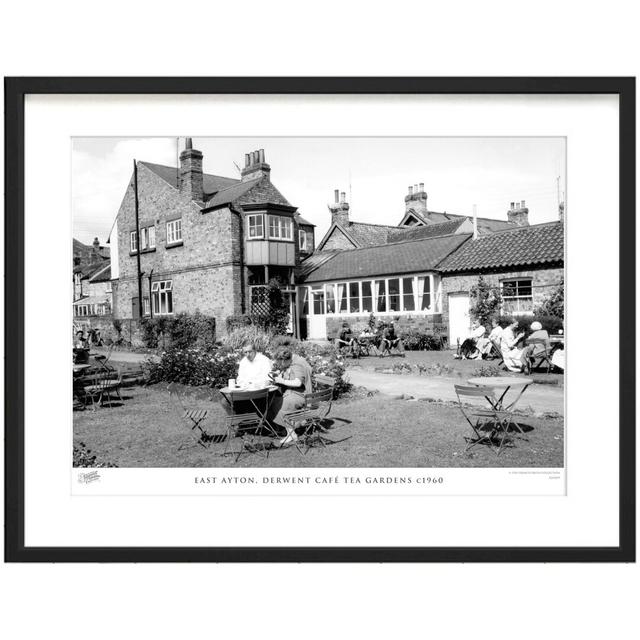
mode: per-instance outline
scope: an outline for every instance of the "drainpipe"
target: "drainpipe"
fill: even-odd
[[[148,277],[149,283],[149,296],[150,314],[150,318],[153,318],[153,314],[152,293],[152,277],[154,269],[152,268],[150,272]]]
[[[238,216],[239,224],[240,246],[240,268],[241,278],[240,282],[241,294],[241,314],[245,314],[246,309],[245,298],[245,283],[244,260],[244,226],[242,213],[230,205],[229,207],[230,211],[234,213]]]

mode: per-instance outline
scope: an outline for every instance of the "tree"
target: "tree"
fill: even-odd
[[[543,301],[541,305],[534,310],[534,315],[539,316],[551,316],[564,319],[564,280],[562,279],[560,283],[547,298]]]
[[[479,276],[478,283],[471,288],[470,293],[470,314],[473,320],[480,322],[485,327],[490,325],[491,319],[497,315],[502,302],[502,298],[499,289],[488,284],[483,276]]]

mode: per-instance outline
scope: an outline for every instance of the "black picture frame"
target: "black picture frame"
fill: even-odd
[[[12,562],[635,562],[635,334],[628,327],[635,327],[635,77],[478,77],[436,78],[420,77],[248,77],[240,78],[172,77],[33,77],[25,78],[5,78],[5,514],[5,561]],[[610,547],[306,547],[242,547],[236,548],[170,547],[80,547],[26,547],[24,537],[24,414],[24,301],[25,244],[24,223],[24,188],[25,96],[29,94],[203,94],[616,94],[619,98],[619,118],[620,256],[619,265],[620,301],[620,334],[625,336],[625,349],[620,349],[619,432],[619,545]]]

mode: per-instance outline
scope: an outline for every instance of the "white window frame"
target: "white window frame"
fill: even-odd
[[[138,249],[137,234],[137,230],[136,232],[135,230],[130,232],[130,253],[136,253]]]
[[[178,244],[176,243],[182,242],[182,235],[181,218],[180,218],[166,222],[167,245]]]
[[[293,242],[293,219],[285,216],[270,214],[268,216],[268,235],[269,239]],[[271,225],[273,220],[276,224]],[[272,231],[272,227],[273,225],[273,234]]]
[[[263,212],[258,214],[248,214],[247,219],[247,238],[250,240],[261,239],[265,239],[264,216]],[[252,229],[255,229],[256,227],[260,227],[260,234],[254,233],[256,234],[252,235]]]
[[[143,316],[150,316],[151,314],[151,305],[150,298],[147,296],[143,296]]]
[[[305,230],[299,229],[299,249],[302,251],[307,251],[307,235]]]
[[[348,318],[355,317],[368,316],[371,312],[363,310],[362,282],[369,282],[371,286],[371,302],[374,315],[384,317],[410,315],[432,315],[442,313],[440,301],[441,282],[433,272],[423,272],[415,274],[384,277],[361,278],[346,280],[339,280],[321,285],[305,285],[309,287],[315,287],[322,286],[325,294],[325,315]],[[395,311],[389,311],[389,280],[399,279],[399,293],[400,309],[404,304],[404,278],[412,278],[413,284],[414,311],[399,310]],[[418,295],[418,277],[424,277],[428,279],[431,304],[429,309],[421,310],[422,302]],[[377,311],[377,298],[375,294],[375,280],[384,281],[385,285],[385,291],[386,311]],[[358,283],[359,302],[358,306],[361,311],[353,313],[349,311],[350,307],[350,287],[351,283]],[[334,305],[335,311],[331,313],[326,313],[327,287],[333,287],[334,295]],[[347,312],[341,312],[338,297],[338,285],[345,285],[344,296],[347,302]],[[319,315],[311,313],[311,298],[309,297],[309,315]],[[309,296],[311,296],[311,289],[309,289]]]
[[[503,303],[500,310],[500,315],[505,315],[522,316],[529,316],[533,315],[533,306],[534,302],[533,297],[533,277],[522,277],[508,278],[500,281],[500,292],[502,297]],[[504,296],[504,283],[518,283],[522,281],[529,281],[529,287],[531,291],[531,295],[525,296],[521,295],[509,296]],[[517,311],[507,312],[504,308],[505,301],[518,301],[518,305],[520,300],[530,300],[531,305],[531,309],[525,311],[518,309]],[[516,284],[516,291],[518,287]]]
[[[152,283],[151,292],[154,316],[173,315],[174,311],[172,282],[171,280],[166,280],[164,281],[156,281]],[[162,312],[162,301],[164,297],[165,303],[165,310]],[[169,306],[169,299],[171,303]],[[168,309],[170,305],[171,310]]]
[[[155,249],[156,245],[155,238],[155,226],[151,226],[147,228],[148,249]]]

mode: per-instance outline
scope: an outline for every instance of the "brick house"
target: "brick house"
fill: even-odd
[[[284,286],[296,327],[295,273],[302,259],[314,251],[314,225],[303,219],[271,181],[270,172],[263,149],[246,154],[240,179],[211,175],[203,172],[203,154],[192,147],[191,139],[187,137],[186,148],[180,155],[179,167],[164,166],[142,161],[137,161],[139,235],[136,227],[134,179],[132,175],[118,213],[119,278],[114,303],[117,318],[125,320],[143,316],[152,317],[199,311],[216,318],[218,335],[224,333],[226,317],[253,312],[264,299],[264,286],[271,278],[278,277]],[[140,276],[143,302],[140,309],[138,290]]]
[[[333,223],[318,245],[318,251],[302,262],[298,282],[301,324],[307,336],[314,339],[333,338],[345,319],[356,330],[364,328],[373,312],[377,320],[394,320],[400,327],[426,331],[438,330],[448,336],[451,345],[467,335],[469,328],[469,292],[481,274],[503,293],[505,314],[527,315],[562,282],[564,263],[564,233],[562,221],[529,226],[526,203],[512,203],[505,220],[478,218],[428,210],[424,184],[410,188],[405,200],[405,213],[397,226],[362,223],[349,220],[349,207],[343,193],[335,192],[335,202],[329,205]]]
[[[73,313],[74,321],[91,316],[105,315],[111,313],[112,303],[112,295],[110,260],[110,248],[101,246],[96,237],[91,245],[86,245],[73,238]]]

